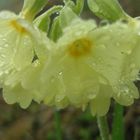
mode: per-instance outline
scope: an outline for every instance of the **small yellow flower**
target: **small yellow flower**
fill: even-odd
[[[20,104],[21,107],[26,108],[31,102],[33,100],[40,102],[43,97],[43,95],[39,93],[39,88],[37,91],[37,87],[41,84],[41,81],[39,85],[39,74],[41,71],[42,66],[43,68],[43,62],[45,62],[48,56],[48,53],[51,46],[49,42],[49,39],[46,38],[46,34],[40,31],[35,27],[34,28],[33,24],[27,21],[21,17],[16,15],[13,13],[6,11],[0,13],[0,68],[0,79],[1,85],[3,89],[3,95],[6,102],[10,104],[16,103],[16,102]]]
[[[96,24],[93,20],[85,21],[77,19],[70,25],[64,29],[64,33],[62,37],[57,41],[57,47],[52,50],[52,55],[50,61],[46,65],[43,71],[47,76],[42,78],[46,83],[46,97],[44,102],[49,105],[55,105],[58,107],[64,107],[70,104],[84,109],[89,104],[93,115],[104,115],[108,111],[110,104],[110,99],[113,98],[119,103],[124,105],[128,105],[132,104],[134,99],[138,97],[138,92],[136,87],[134,86],[133,81],[129,81],[123,77],[122,73],[125,68],[124,64],[127,60],[128,56],[137,44],[137,39],[135,29],[131,28],[126,24],[119,22],[102,27],[97,28]]]
[[[134,81],[138,75],[138,71],[133,75],[133,79],[126,76],[124,75],[130,75],[130,74],[127,70],[131,68],[126,67],[126,63],[130,66],[130,62],[129,65],[128,63],[132,57],[131,58],[131,54],[133,54],[134,49],[138,44],[138,37],[136,29],[133,25],[126,24],[119,21],[113,24],[100,28],[99,28],[93,32],[90,33],[90,37],[94,40],[95,46],[94,60],[92,61],[96,67],[96,71],[104,76],[108,81],[113,91],[112,97],[119,103],[123,105],[129,105],[133,103],[134,99],[139,97],[139,94],[137,89],[133,82],[135,82]]]
[[[34,56],[34,51],[33,47],[35,44],[35,43],[31,34],[30,30],[32,30],[32,28],[30,24],[26,21],[20,18],[12,13],[8,12],[1,12],[0,15],[0,56],[0,75],[2,76],[9,73],[11,70],[15,69],[19,70],[25,67],[30,64]],[[1,81],[2,79],[2,78],[0,79]],[[11,18],[10,16],[11,14]]]
[[[43,95],[39,92],[41,87],[41,83],[39,78],[42,66],[38,61],[37,59],[35,62],[31,64],[27,67],[24,69],[20,71],[14,71],[6,77],[5,82],[3,86],[3,96],[6,102],[10,104],[17,103],[19,103],[22,108],[26,108],[30,105],[32,100],[39,102],[43,99]]]
[[[32,62],[27,66],[21,69],[22,70],[13,69],[9,74],[5,76],[3,87],[3,96],[6,102],[10,104],[17,103],[19,103],[22,108],[26,108],[30,105],[32,100],[33,100],[39,103],[44,99],[46,91],[46,83],[42,82],[41,76],[43,67],[44,67],[44,64],[49,60],[50,48],[53,48],[54,44],[50,40],[46,38],[45,34],[42,33],[41,36],[42,44],[40,44],[35,50],[37,51],[36,55],[37,53],[38,58]],[[45,75],[43,76],[46,76],[46,72]]]

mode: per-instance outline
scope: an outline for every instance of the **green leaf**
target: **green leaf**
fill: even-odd
[[[127,19],[129,17],[124,11],[121,7],[118,1],[116,0],[88,0],[88,5],[91,11],[97,16],[102,19],[106,19],[112,22],[113,21],[115,21],[119,19]]]
[[[24,0],[24,3],[23,8],[21,12],[21,16],[25,17],[26,19],[31,20],[35,17],[37,13],[41,11],[44,6],[45,8],[46,3],[47,5],[48,0]]]

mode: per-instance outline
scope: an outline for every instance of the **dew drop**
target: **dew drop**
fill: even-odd
[[[0,72],[0,76],[4,75],[3,74],[3,72]]]
[[[136,65],[134,64],[130,64],[130,68],[132,69],[136,67]]]
[[[138,36],[140,36],[140,32],[138,32]]]
[[[62,74],[62,72],[59,72],[59,76],[63,75]]]
[[[118,41],[116,44],[117,47],[121,45],[120,44]]]
[[[61,12],[56,12],[56,15],[59,15],[60,13]]]
[[[7,70],[3,73],[8,74],[9,74],[9,70]]]
[[[130,53],[131,55],[132,50],[128,50],[126,53],[129,55]]]
[[[55,101],[58,102],[59,102],[63,100],[64,99],[64,95],[59,95],[61,94],[57,95],[56,94]]]
[[[5,58],[7,57],[3,54],[1,54],[2,59],[3,58]]]
[[[88,93],[87,97],[89,98],[87,99],[93,99],[97,96],[93,93],[92,92]]]
[[[4,47],[7,48],[9,47],[9,44],[5,44]]]
[[[106,49],[106,47],[104,44],[102,45],[101,46],[102,49]]]
[[[75,34],[76,36],[80,36],[83,32],[79,31],[78,30]]]
[[[106,20],[104,20],[100,22],[99,25],[99,26],[103,27],[101,26],[106,26],[110,23]]]
[[[6,41],[6,38],[1,39],[4,41]]]
[[[139,21],[140,21],[140,16],[138,17],[134,18]]]
[[[129,21],[127,19],[123,19],[119,21],[124,24],[128,24]]]

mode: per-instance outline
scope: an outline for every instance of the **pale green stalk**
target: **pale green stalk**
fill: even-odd
[[[55,111],[54,113],[55,127],[56,136],[56,140],[64,140],[62,138],[62,134],[61,121],[61,115],[59,111]]]
[[[117,103],[115,104],[114,113],[113,125],[112,130],[112,140],[124,140],[124,125],[123,116],[123,112],[124,110],[122,105],[121,107],[121,105]]]
[[[97,121],[99,130],[100,132],[101,140],[110,140],[109,135],[109,130],[106,116],[101,116],[103,117],[97,117]]]

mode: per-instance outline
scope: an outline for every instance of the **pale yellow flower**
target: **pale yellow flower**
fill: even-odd
[[[37,28],[33,26],[33,24],[27,21],[21,17],[16,15],[13,13],[6,11],[0,13],[0,68],[0,78],[1,86],[3,89],[3,96],[7,103],[12,104],[17,102],[22,106],[20,107],[26,108],[32,102],[30,101],[34,100],[40,103],[42,95],[38,92],[39,90],[38,88],[41,83],[39,85],[39,78],[38,80],[39,72],[41,72],[42,64],[47,59],[48,55],[48,51],[51,46],[49,42],[49,39],[46,38],[46,34],[41,32]],[[37,79],[37,80],[34,81],[34,79]]]
[[[6,74],[8,74],[11,70],[15,69],[20,70],[30,64],[34,56],[34,51],[33,46],[35,45],[35,41],[34,43],[33,38],[30,32],[32,29],[31,25],[26,21],[20,18],[13,13],[9,12],[1,12],[0,15],[0,56],[0,76],[2,76],[2,77]],[[0,79],[1,81],[2,79],[2,78]]]
[[[84,109],[89,103],[93,115],[104,115],[108,111],[110,103],[110,99],[113,98],[119,103],[124,105],[128,105],[132,104],[135,98],[138,98],[138,93],[137,89],[132,81],[123,80],[122,71],[125,69],[124,64],[128,56],[136,45],[137,41],[136,33],[134,29],[129,27],[128,25],[121,22],[117,22],[113,24],[98,28],[97,29],[96,24],[93,20],[85,21],[77,19],[70,25],[64,29],[64,33],[62,37],[58,40],[56,48],[52,52],[52,56],[50,60],[46,65],[44,69],[44,73],[46,73],[46,80],[43,76],[43,80],[46,81],[46,94],[45,103],[51,105],[55,105],[58,107],[64,107],[70,104]]]

